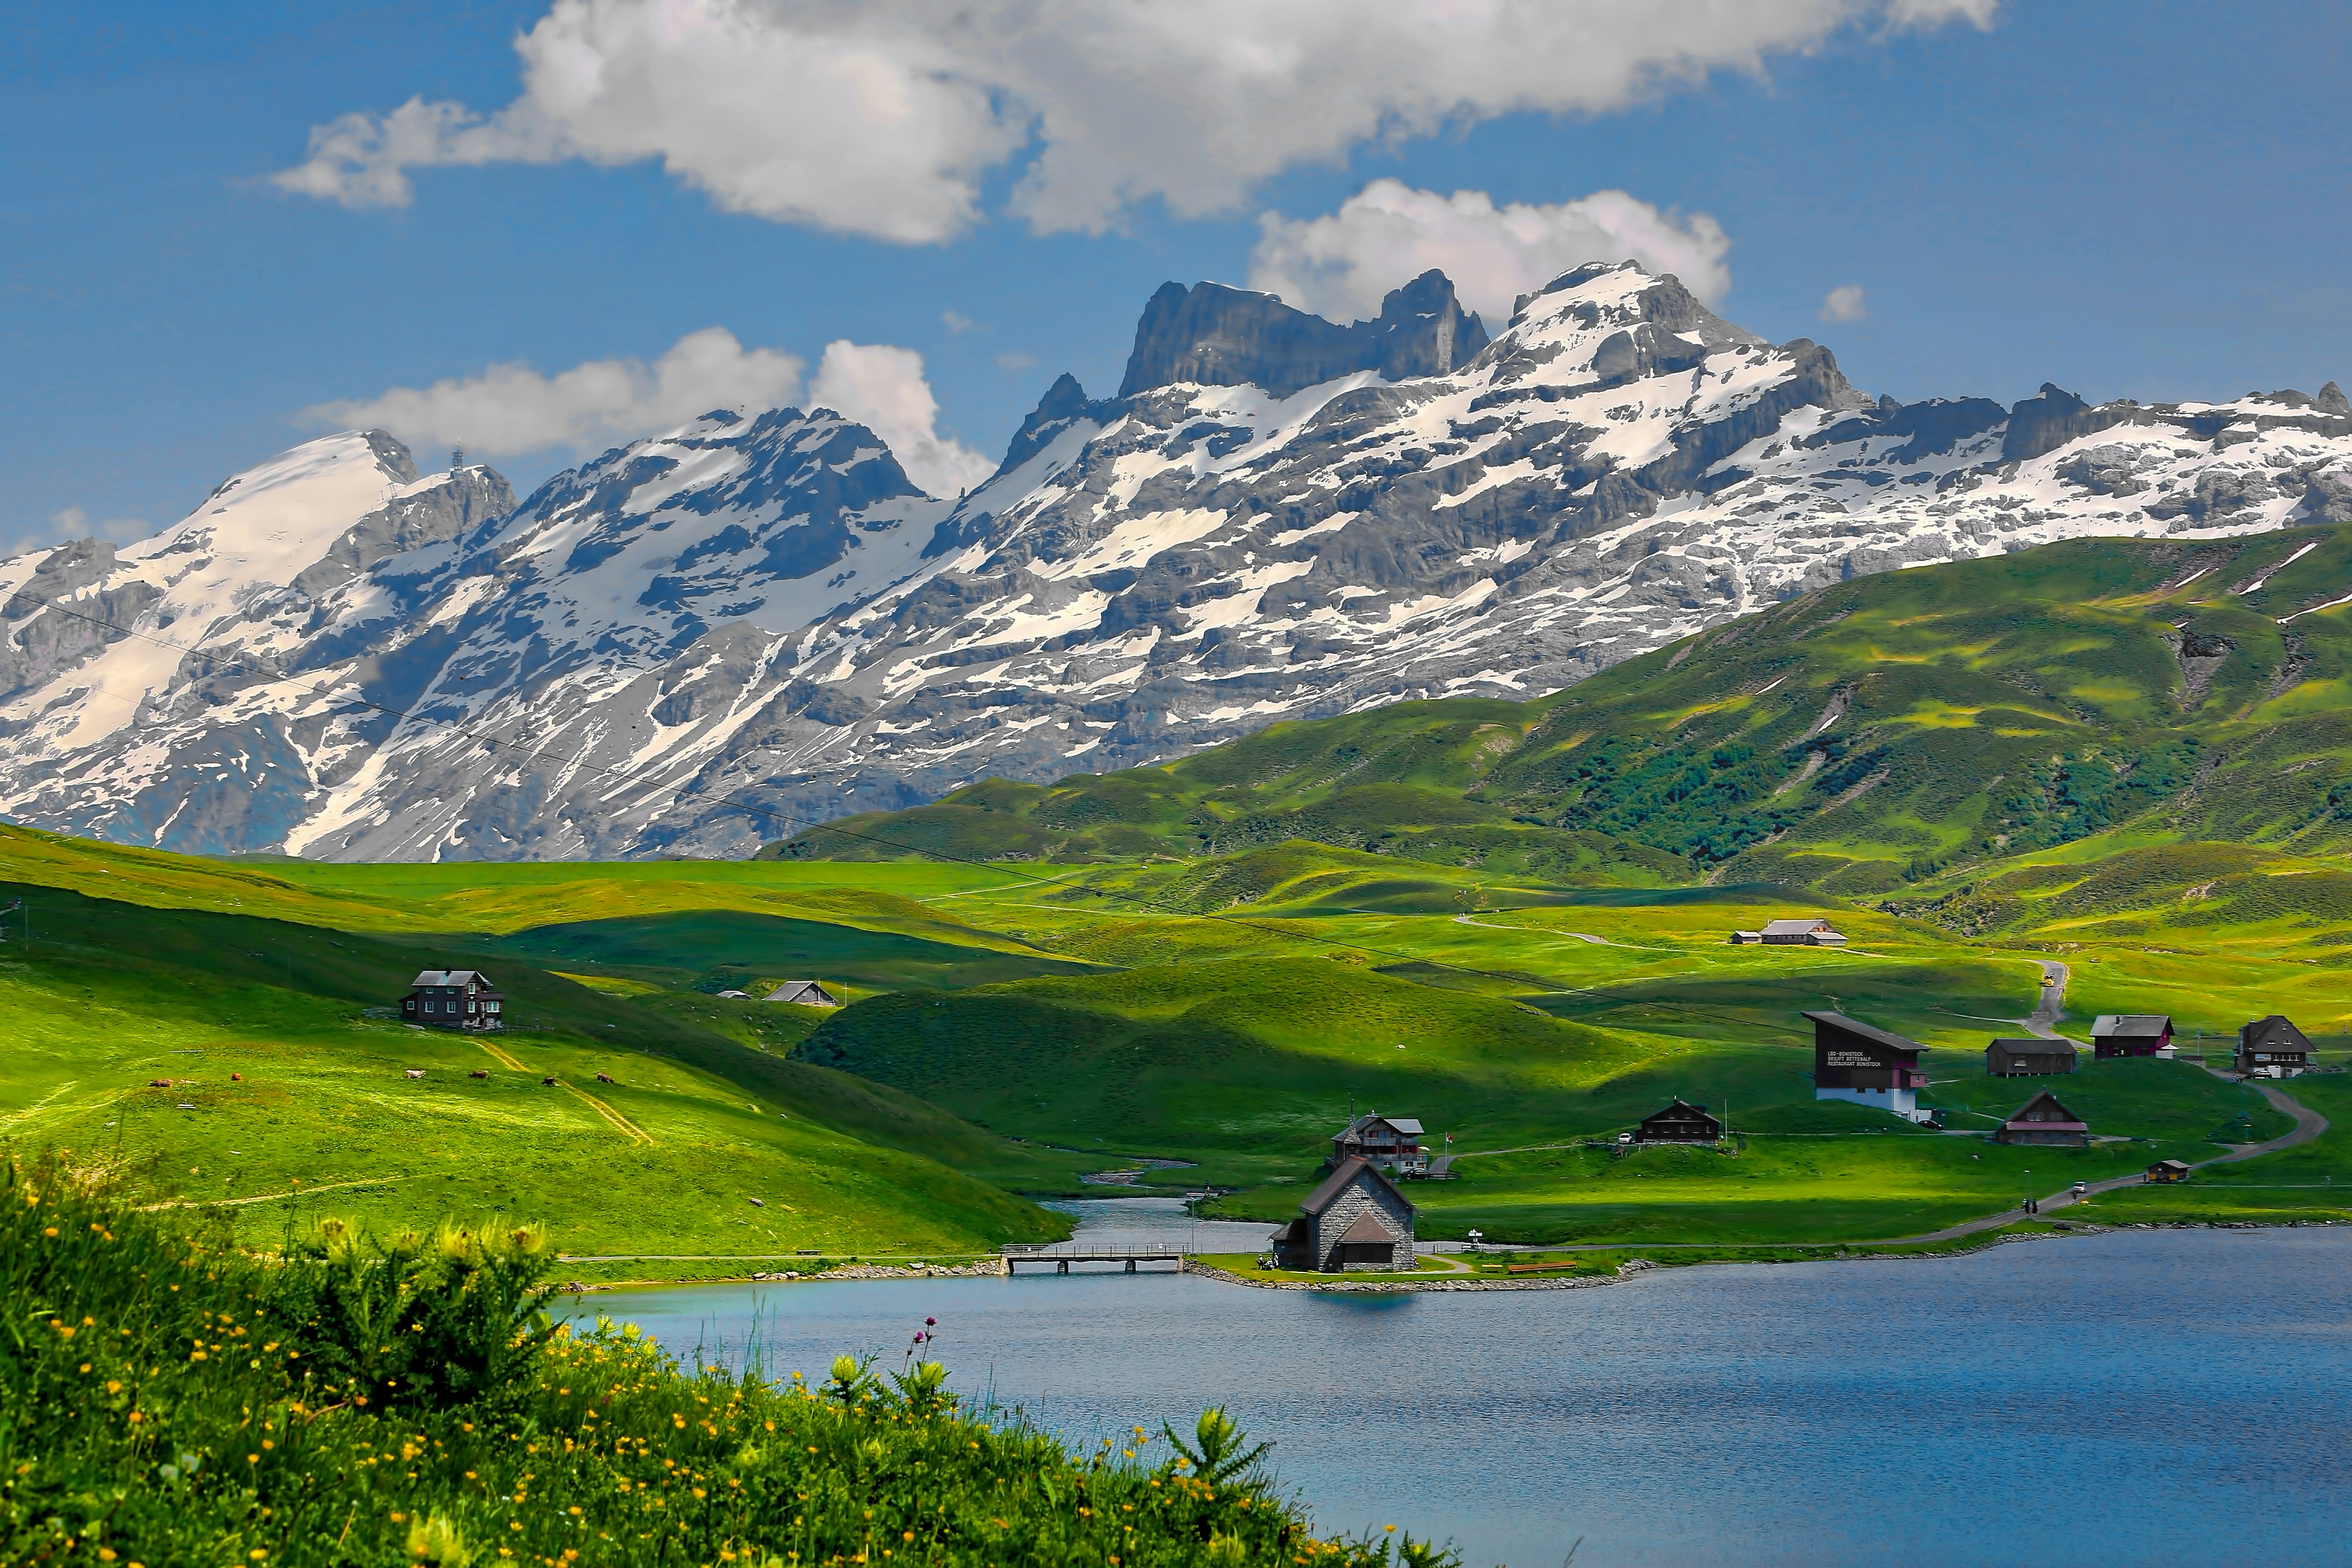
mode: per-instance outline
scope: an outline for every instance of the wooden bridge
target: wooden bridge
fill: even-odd
[[[1174,1246],[1135,1246],[1065,1247],[1032,1248],[1005,1247],[1002,1254],[1007,1275],[1017,1273],[1018,1265],[1053,1262],[1056,1273],[1068,1275],[1072,1262],[1124,1263],[1124,1272],[1137,1273],[1139,1262],[1169,1262],[1176,1265],[1175,1272],[1183,1272],[1188,1253]]]

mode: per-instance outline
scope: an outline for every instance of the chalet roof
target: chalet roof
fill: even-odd
[[[428,987],[460,986],[471,982],[478,982],[485,987],[490,984],[487,976],[474,971],[424,970],[420,972],[412,983],[413,987],[420,988]]]
[[[2281,1015],[2273,1015],[2243,1026],[2241,1031],[2242,1043],[2250,1047],[2308,1051],[2311,1047],[2309,1040],[2291,1020]]]
[[[1645,1121],[1675,1117],[1678,1111],[1685,1116],[1701,1118],[1710,1121],[1716,1120],[1706,1110],[1705,1106],[1687,1102],[1676,1098],[1665,1108],[1642,1120]]]
[[[834,995],[817,980],[790,980],[782,983],[766,996],[765,1000],[775,1002],[793,1002],[812,992],[832,1001]]]
[[[1268,1238],[1269,1244],[1277,1246],[1293,1240],[1295,1228],[1297,1222],[1291,1221],[1285,1223],[1271,1233]]]
[[[2017,1127],[2043,1131],[2059,1130],[2088,1130],[2081,1119],[2047,1090],[2038,1093],[2004,1121],[2003,1128]],[[2058,1112],[2055,1118],[2028,1121],[2028,1117],[2038,1110]]]
[[[1339,1239],[1342,1243],[1372,1243],[1393,1242],[1399,1239],[1381,1219],[1376,1210],[1367,1209],[1359,1215]]]
[[[2158,1038],[2171,1031],[2170,1016],[2125,1015],[2101,1015],[2095,1020],[2092,1032],[2095,1037]]]
[[[1827,1011],[1806,1011],[1801,1016],[1818,1025],[1824,1025],[1852,1034],[1889,1049],[1913,1053],[1924,1051],[1927,1047],[1904,1037],[1876,1028],[1834,1012]]]
[[[1823,917],[1776,919],[1766,923],[1762,931],[1762,935],[1799,935],[1822,929],[1829,929],[1829,921]]]
[[[1360,1134],[1376,1125],[1383,1125],[1401,1134],[1414,1137],[1422,1136],[1424,1125],[1417,1119],[1382,1116],[1376,1113],[1368,1113],[1358,1117],[1343,1131],[1342,1137],[1353,1134]]]
[[[1361,1177],[1378,1184],[1409,1210],[1413,1207],[1380,1172],[1360,1157],[1351,1155],[1345,1159],[1300,1205],[1301,1213],[1312,1216],[1321,1215],[1339,1194]]]
[[[2002,1049],[2015,1055],[2038,1054],[2056,1054],[2075,1055],[2078,1048],[2073,1041],[2062,1038],[2038,1037],[1998,1037],[1990,1042],[1988,1049]]]
[[[2150,1169],[2160,1169],[2183,1173],[2189,1171],[2192,1167],[2187,1163],[2177,1159],[2168,1158],[2154,1163]]]

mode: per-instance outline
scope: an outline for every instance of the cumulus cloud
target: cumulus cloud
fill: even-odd
[[[1328,216],[1302,221],[1265,213],[1251,263],[1250,286],[1340,321],[1375,315],[1385,292],[1433,268],[1444,269],[1464,300],[1494,328],[1508,318],[1514,300],[1586,261],[1636,259],[1653,270],[1674,273],[1703,300],[1717,302],[1728,289],[1727,237],[1710,216],[1676,216],[1617,190],[1558,204],[1496,205],[1485,192],[1457,191],[1448,197],[1383,178],[1373,182]]]
[[[811,401],[868,426],[883,438],[912,481],[932,496],[950,497],[980,484],[994,471],[994,462],[937,431],[938,405],[924,373],[923,360],[916,351],[887,345],[863,345],[839,339],[827,345],[810,387]]]
[[[548,376],[520,362],[491,366],[473,377],[444,379],[424,388],[394,387],[373,398],[327,402],[300,410],[297,422],[321,427],[383,428],[414,446],[462,446],[478,456],[499,458],[563,447],[579,456],[688,421],[719,407],[774,407],[797,401],[805,363],[797,356],[765,348],[746,348],[724,328],[712,327],[686,335],[650,365],[633,359],[593,360]]]
[[[1825,296],[1818,318],[1826,322],[1850,322],[1864,319],[1868,314],[1864,288],[1858,284],[1845,284],[1834,288]]]
[[[418,98],[385,114],[352,113],[313,131],[307,160],[275,177],[283,189],[360,206],[404,205],[414,198],[409,171],[438,165],[580,159],[608,166],[654,160],[727,209],[905,243],[945,240],[980,219],[982,180],[1016,163],[1012,206],[1042,232],[1115,226],[1131,204],[1157,196],[1181,216],[1234,210],[1259,180],[1302,163],[1335,162],[1368,141],[1397,142],[1511,113],[1595,113],[1651,99],[1724,69],[1758,72],[1774,53],[1813,47],[1842,28],[1880,33],[1991,21],[1996,0],[560,0],[517,41],[524,89],[515,101],[490,113]]]

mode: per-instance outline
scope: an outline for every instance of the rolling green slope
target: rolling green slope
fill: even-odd
[[[1035,786],[982,782],[919,811],[851,819],[860,842],[813,829],[771,850],[784,858],[880,857],[875,839],[985,858],[1247,859],[1267,847],[1295,840],[1559,888],[1653,887],[1714,880],[1809,889],[1837,898],[1884,900],[1972,935],[2155,909],[2211,926],[2272,920],[2352,927],[2352,877],[2332,862],[2352,837],[2352,607],[2336,604],[2352,570],[2352,530],[2336,528],[2198,542],[2082,540],[2005,556],[1867,577],[1797,598],[1528,704],[1477,700],[1404,704],[1340,719],[1288,724],[1165,766]],[[1198,884],[1230,873],[1195,866],[1184,874]]]
[[[294,1212],[325,1209],[394,1226],[500,1210],[551,1219],[567,1253],[594,1255],[964,1251],[1061,1233],[1066,1224],[1003,1189],[1068,1185],[1079,1162],[1008,1144],[914,1098],[783,1055],[814,1021],[807,1014],[664,990],[644,999],[577,984],[479,940],[406,938],[198,908],[153,906],[17,882],[0,882],[0,905],[21,897],[31,908],[30,941],[20,910],[0,950],[0,1140],[150,1167],[164,1193],[210,1205],[247,1232],[275,1234]],[[484,968],[506,991],[509,1029],[500,1037],[467,1037],[408,1027],[383,1015],[420,966]],[[208,886],[201,861],[150,868]],[[71,841],[48,841],[41,852],[52,867],[71,858]]]

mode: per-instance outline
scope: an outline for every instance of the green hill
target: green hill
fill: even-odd
[[[2311,863],[2352,841],[2352,611],[2335,604],[2352,564],[2352,531],[2338,527],[2196,542],[2094,540],[1860,579],[1806,595],[1625,664],[1544,700],[1412,702],[1329,721],[1290,723],[1164,766],[1034,787],[986,780],[919,810],[845,819],[857,840],[820,826],[771,848],[778,858],[875,859],[885,843],[967,857],[1060,860],[1225,858],[1294,840],[1564,888],[1651,887],[1723,881],[1810,889],[1839,899],[1898,900],[1923,916],[1973,933],[2160,904],[2195,889],[2208,924],[2273,919],[2352,923],[2352,879]]]

